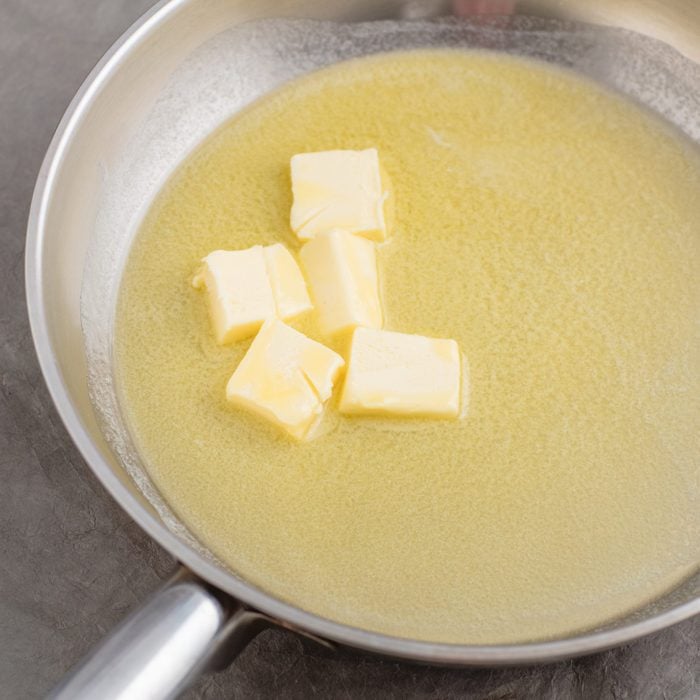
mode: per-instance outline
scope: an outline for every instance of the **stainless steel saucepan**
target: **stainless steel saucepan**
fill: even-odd
[[[280,625],[326,642],[434,664],[495,665],[550,661],[613,647],[700,613],[700,574],[645,608],[593,631],[545,642],[492,646],[436,644],[381,635],[321,618],[267,594],[218,564],[173,516],[148,479],[122,421],[112,370],[112,321],[121,268],[142,215],[168,175],[204,137],[242,107],[287,79],[339,60],[381,50],[439,45],[494,48],[566,65],[606,83],[668,117],[693,140],[700,140],[700,53],[700,4],[695,0],[498,0],[175,0],[160,2],[123,36],[92,72],[64,116],[39,174],[29,222],[26,259],[27,294],[33,334],[42,370],[59,412],[83,456],[106,488],[140,526],[183,565],[172,581],[113,633],[55,692],[56,698],[162,698],[175,696],[196,673],[225,664],[264,626]],[[468,18],[491,9],[508,16]]]

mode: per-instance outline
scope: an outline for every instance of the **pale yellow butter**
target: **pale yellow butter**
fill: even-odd
[[[345,364],[341,356],[276,319],[266,321],[227,385],[227,400],[232,404],[242,406],[270,421],[298,440],[309,439],[323,414],[325,405],[332,395],[333,387]]]
[[[377,149],[372,148],[360,151],[338,150],[294,155],[291,160],[291,175],[294,200],[291,212],[291,227],[301,241],[306,241],[336,228],[377,241],[383,241],[388,236],[384,209],[388,194],[383,186]]]
[[[215,336],[218,344],[226,344],[249,337],[257,332],[266,319],[276,317],[289,320],[312,308],[304,279],[297,263],[287,249],[280,243],[265,248],[259,246],[237,251],[215,251],[204,258],[202,267],[193,279],[193,286],[198,289],[205,288],[208,292],[210,313]]]
[[[317,236],[303,247],[300,256],[310,286],[322,334],[332,335],[362,326],[379,329],[384,323],[380,296],[376,247],[374,243],[339,230]]]
[[[215,336],[218,344],[226,344],[248,337],[256,332],[265,320],[276,315],[275,301],[270,283],[262,246],[256,246],[246,250],[236,251],[214,251],[204,258],[202,268],[193,280],[193,287],[200,289],[205,287],[208,293],[210,313]]]
[[[458,343],[453,341],[381,330],[358,328],[352,338],[347,374],[339,409],[344,414],[374,414],[435,417],[456,417],[460,410],[461,364]]]

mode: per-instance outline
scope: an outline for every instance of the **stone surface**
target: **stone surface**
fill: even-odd
[[[102,489],[76,451],[56,415],[41,378],[29,334],[23,290],[24,229],[33,185],[44,151],[65,107],[89,70],[118,35],[152,3],[145,0],[0,0],[0,387],[0,698],[40,698],[103,634],[158,586],[174,567],[172,559],[136,528]],[[200,680],[187,698],[479,698],[499,700],[522,698],[700,698],[700,617],[627,647],[584,659],[542,667],[496,670],[445,670],[395,663],[343,652],[336,654],[318,648],[289,633],[274,630],[261,635],[226,672]]]

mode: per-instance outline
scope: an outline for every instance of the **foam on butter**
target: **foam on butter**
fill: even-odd
[[[623,100],[568,74],[516,59],[478,53],[426,52],[378,57],[335,67],[292,83],[239,115],[203,145],[160,196],[136,241],[124,280],[117,322],[117,358],[129,419],[154,481],[176,513],[232,569],[275,594],[324,616],[383,632],[429,640],[490,643],[550,637],[603,623],[617,612],[639,606],[696,568],[700,559],[700,323],[700,159],[675,132]],[[468,419],[451,423],[334,416],[322,438],[295,446],[277,429],[226,405],[224,387],[248,346],[217,347],[202,300],[186,283],[196,261],[213,250],[282,242],[291,246],[289,160],[295,153],[329,149],[356,149],[377,146],[396,199],[391,243],[380,250],[386,327],[455,340],[469,358],[470,400]],[[317,335],[313,313],[294,326]]]

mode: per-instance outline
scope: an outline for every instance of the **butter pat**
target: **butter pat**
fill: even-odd
[[[286,248],[279,243],[265,248],[258,246],[239,251],[214,251],[202,260],[203,266],[193,280],[193,286],[198,289],[205,288],[208,292],[210,313],[215,336],[218,344],[226,344],[249,337],[257,332],[266,319],[275,317],[288,320],[312,308],[303,276],[295,260]]]
[[[228,402],[248,409],[283,429],[297,440],[309,439],[323,414],[325,405],[332,395],[333,387],[345,364],[343,358],[331,350],[275,319],[266,321],[228,383],[226,392]]]
[[[460,409],[461,364],[458,344],[453,340],[444,340],[380,330],[357,328],[352,339],[347,374],[339,409],[344,414],[368,414],[437,417],[457,417]]]
[[[387,234],[384,207],[388,194],[383,187],[378,154],[376,148],[361,151],[341,150],[294,155],[291,160],[291,174],[294,199],[291,215],[291,227],[301,241],[305,241],[336,228],[377,241],[385,241]]]
[[[307,276],[318,315],[321,332],[329,336],[358,327],[382,328],[383,319],[379,289],[378,271],[375,243],[339,230],[317,236],[304,246],[300,254],[302,265]]]
[[[194,277],[193,286],[199,289],[205,287],[208,292],[210,313],[216,339],[219,344],[226,344],[248,337],[256,332],[265,320],[276,315],[275,302],[261,245],[249,249],[240,251],[214,251],[203,260],[203,269]]]

